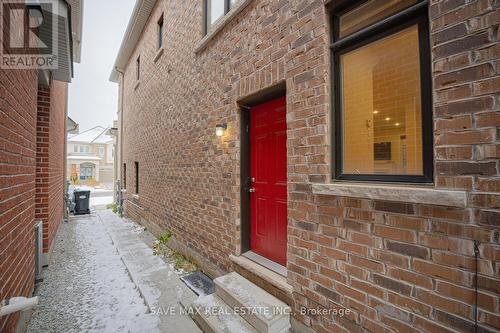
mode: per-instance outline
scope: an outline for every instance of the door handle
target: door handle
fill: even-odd
[[[250,193],[254,193],[255,192],[255,188],[249,188],[248,191]]]

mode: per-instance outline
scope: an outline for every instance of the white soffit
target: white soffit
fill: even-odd
[[[110,76],[110,81],[114,82],[118,82],[119,78],[118,71],[123,71],[134,50],[136,45],[139,40],[157,0],[136,0],[136,3],[121,44],[120,49]]]

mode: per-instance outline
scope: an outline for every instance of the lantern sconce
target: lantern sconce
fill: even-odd
[[[224,136],[227,130],[227,124],[220,124],[216,125],[216,135],[217,137],[221,137]]]

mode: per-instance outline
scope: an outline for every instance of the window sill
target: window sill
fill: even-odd
[[[328,195],[378,200],[415,203],[444,206],[459,207],[466,207],[467,199],[467,194],[465,191],[443,190],[421,186],[408,186],[381,184],[376,185],[370,184],[348,183],[342,183],[321,184],[313,184],[312,187],[313,194]]]
[[[230,10],[230,11],[211,27],[212,29],[200,41],[195,48],[194,52],[197,54],[204,50],[205,48],[214,37],[231,21],[242,11],[243,11],[252,0],[242,0],[236,4],[234,8]]]
[[[140,82],[141,81],[137,81],[134,86],[134,90],[137,90],[138,86],[139,88]]]
[[[157,53],[154,58],[153,61],[155,63],[160,59],[164,52],[164,48],[163,47],[161,48],[157,51]]]

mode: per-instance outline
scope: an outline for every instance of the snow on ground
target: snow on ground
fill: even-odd
[[[107,192],[112,191],[112,190],[100,187],[92,187],[85,185],[75,185],[76,188],[80,190],[89,191],[91,191],[91,193]]]
[[[72,217],[68,223],[62,223],[58,232],[50,264],[43,272],[43,281],[34,293],[40,297],[40,302],[34,313],[28,329],[30,333],[61,332],[158,332],[159,318],[149,312],[135,285],[130,278],[126,268],[106,231],[104,226],[95,215]]]
[[[90,205],[95,207],[96,206],[105,206],[109,204],[113,203],[113,196],[99,197],[93,197],[91,193],[90,200]]]

